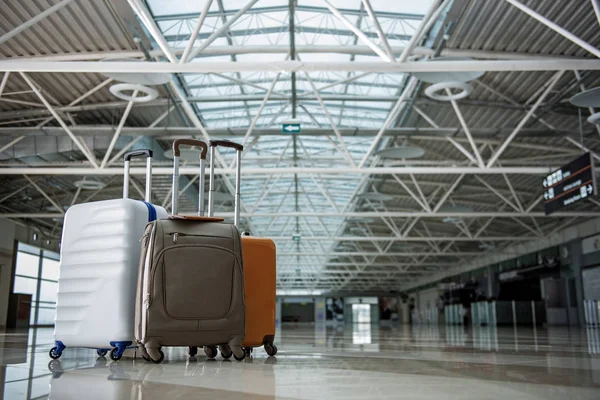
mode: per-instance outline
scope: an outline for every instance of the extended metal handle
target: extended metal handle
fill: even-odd
[[[173,142],[173,154],[174,162],[173,173],[172,196],[172,216],[178,213],[179,181],[180,145],[187,145],[195,147],[200,147],[200,153],[199,157],[200,161],[199,192],[199,205],[198,216],[204,216],[204,186],[205,162],[208,146],[205,142],[199,140],[189,139],[178,139]]]
[[[179,147],[182,145],[188,145],[194,147],[200,147],[201,151],[200,158],[205,161],[208,149],[208,145],[203,141],[192,139],[176,139],[173,143],[173,152],[174,156],[180,156],[180,151]]]
[[[238,151],[243,151],[243,145],[223,139],[224,140],[212,140],[209,142],[211,147],[216,147],[218,146],[232,148]]]
[[[240,213],[241,203],[240,205],[241,167],[241,161],[243,149],[243,145],[226,140],[210,140],[210,147],[211,154],[210,165],[209,199],[208,216],[213,216],[214,180],[214,171],[215,149],[218,146],[232,148],[236,150],[236,178],[235,195],[234,218],[234,224],[237,228],[239,225]]]
[[[124,154],[124,173],[123,194],[123,198],[129,198],[129,187],[130,165],[130,161],[132,157],[146,156],[146,177],[145,196],[144,200],[147,202],[151,202],[151,193],[152,171],[152,160],[153,154],[152,150],[148,149],[141,149],[137,150],[131,151]]]

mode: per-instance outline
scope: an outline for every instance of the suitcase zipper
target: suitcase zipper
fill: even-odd
[[[147,326],[147,315],[150,304],[150,290],[151,286],[149,280],[152,266],[151,263],[153,249],[154,239],[158,226],[156,221],[153,222],[153,227],[146,239],[147,248],[144,263],[145,263],[144,268],[142,299],[143,309],[141,310],[142,314],[141,340],[142,344],[146,338]]]

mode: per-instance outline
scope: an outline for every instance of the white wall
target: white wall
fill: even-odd
[[[10,285],[12,272],[12,266],[15,231],[15,225],[7,219],[0,219],[0,326],[5,326],[6,322],[9,296],[11,289]]]

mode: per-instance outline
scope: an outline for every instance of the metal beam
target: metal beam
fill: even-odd
[[[388,129],[407,103],[408,99],[413,93],[418,81],[414,76],[411,76],[398,100],[392,109],[390,110],[385,122],[378,132],[360,163],[358,168],[363,168],[371,155],[377,147],[382,136],[385,132]]]
[[[394,61],[393,57],[391,58],[373,42],[367,37],[367,35],[358,28],[350,21],[336,8],[327,0],[324,0],[326,5],[335,17],[337,18],[344,24],[364,43],[368,46],[380,57],[386,62],[392,62]]]
[[[198,35],[199,32],[208,14],[211,5],[214,0],[205,0],[204,6],[202,9],[197,22],[191,35],[186,46],[182,56],[181,55],[180,63],[185,63],[189,61],[188,59]]]
[[[21,72],[20,74],[25,81],[31,88],[57,121],[68,135],[69,135],[71,139],[94,167],[94,168],[98,168],[98,165],[92,154],[90,154],[75,135],[71,132],[69,128],[58,114],[49,103],[38,89],[34,83],[29,79],[27,75]]]
[[[437,72],[471,72],[475,71],[498,72],[531,71],[600,70],[600,63],[596,60],[585,59],[548,61],[544,60],[488,60],[417,62],[396,63],[376,61],[370,62],[329,61],[309,62],[294,61],[250,62],[231,62],[217,61],[179,64],[159,62],[134,62],[120,61],[108,62],[92,61],[72,62],[42,61],[30,59],[28,60],[0,60],[0,71],[25,72],[49,72],[96,73],[211,73],[244,72],[306,72],[327,71],[348,72],[353,71],[386,73]]]
[[[224,33],[234,23],[248,11],[258,0],[250,0],[247,4],[234,15],[230,18],[221,26],[208,38],[199,46],[194,48],[189,55],[188,59],[190,60],[196,57],[206,48]]]
[[[491,168],[505,150],[532,116],[551,91],[562,76],[565,71],[564,70],[556,73],[550,82],[550,83],[535,103],[529,110],[525,116],[521,120],[517,126],[506,139],[497,151],[493,154],[488,163],[486,167]]]
[[[62,1],[47,9],[41,13],[32,18],[18,26],[14,28],[0,37],[0,44],[1,44],[12,38],[20,33],[25,30],[36,24],[48,16],[54,13],[59,10],[73,1],[74,0],[62,0]]]
[[[377,34],[380,40],[389,59],[395,60],[391,48],[389,44],[386,36],[382,29],[377,16],[373,10],[370,0],[362,0],[363,5],[369,16],[373,21]]]
[[[598,0],[591,0],[598,22],[600,25],[600,4]]]
[[[36,182],[26,175],[23,175],[28,182],[45,198],[57,209],[60,215],[64,215],[65,213],[62,207],[62,206],[57,203],[39,186],[35,183]]]
[[[581,57],[554,55],[535,54],[520,52],[491,51],[460,49],[442,49],[440,56],[497,60],[540,60],[557,61],[571,59],[584,59]],[[25,60],[30,59],[52,61],[84,61],[101,60],[109,58],[145,58],[144,52],[138,51],[108,51],[102,52],[69,53],[38,56],[10,57],[14,60]],[[233,46],[211,46],[203,51],[201,56],[208,56],[250,54],[289,54],[289,46],[285,45],[235,45]],[[297,53],[332,53],[358,55],[373,55],[372,51],[368,46],[356,45],[296,45]],[[413,50],[413,55],[424,56],[436,56],[436,49],[416,46]],[[391,49],[394,55],[400,55],[404,50],[406,46],[392,46]],[[150,58],[164,55],[160,49],[148,51]],[[181,55],[186,50],[183,48],[170,48],[175,55]]]
[[[293,211],[263,212],[241,212],[241,217],[248,218],[270,218],[305,217],[352,218],[379,218],[383,217],[390,218],[443,218],[448,217],[465,218],[549,218],[551,219],[573,217],[580,217],[593,218],[600,217],[600,211],[580,211],[558,212],[548,215],[543,212],[510,212],[488,211],[466,212],[435,212],[413,211],[389,211],[385,212],[359,211],[361,212],[348,211],[334,212],[328,209],[327,211],[315,212],[297,212]],[[3,213],[0,217],[13,218],[53,218],[59,216],[55,213]],[[232,217],[234,212],[217,212],[214,216],[223,217]],[[181,215],[196,215],[198,214],[182,212]],[[421,240],[427,240],[427,237],[420,237]],[[324,239],[325,240],[337,240],[332,238]],[[367,240],[370,238],[366,236],[363,239]]]
[[[242,175],[261,176],[283,174],[321,174],[325,176],[330,175],[388,175],[392,174],[405,175],[411,174],[436,175],[491,174],[517,174],[540,175],[547,174],[553,171],[556,167],[499,167],[482,169],[475,167],[406,167],[341,168],[337,167],[328,168],[324,167],[280,167],[276,168],[246,167],[241,170]],[[0,175],[20,175],[24,174],[35,175],[123,175],[123,168],[114,168],[96,169],[81,167],[64,168],[44,167],[21,167],[19,168],[0,168]],[[172,175],[172,168],[157,167],[153,169],[153,175]],[[182,167],[179,172],[183,175],[197,175],[197,167]],[[215,175],[232,175],[236,172],[227,168],[215,168]],[[134,167],[130,169],[132,175],[145,175],[145,168]]]
[[[8,79],[10,75],[10,72],[5,72],[3,75],[2,81],[0,83],[0,95],[1,97],[3,93],[7,83]]]
[[[124,112],[112,138],[104,157],[101,163],[100,168],[104,168],[106,167],[113,149],[121,133],[122,128],[123,128],[126,121],[135,102],[133,99],[128,104]],[[134,100],[137,97],[138,91],[134,89],[132,96]]]
[[[563,28],[548,19],[535,11],[516,0],[504,0],[538,21],[584,49],[591,53],[600,58],[600,50],[589,43],[580,38]]]
[[[437,19],[442,11],[446,4],[440,5],[440,0],[435,0],[431,2],[431,3],[427,12],[421,21],[419,25],[413,34],[409,42],[401,54],[398,60],[399,63],[405,62],[411,54],[414,48],[423,37]]]

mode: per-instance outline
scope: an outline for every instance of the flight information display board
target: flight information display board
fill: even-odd
[[[545,177],[543,181],[544,193],[544,208],[546,215],[550,214],[562,208],[578,202],[596,194],[597,190],[593,161],[590,153],[587,153]]]

